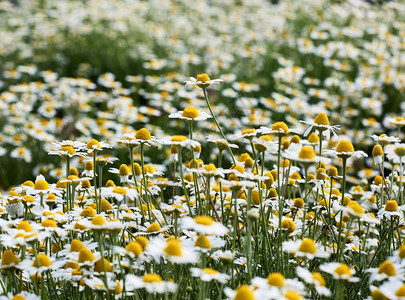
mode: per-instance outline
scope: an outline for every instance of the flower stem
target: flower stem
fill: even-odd
[[[216,124],[216,125],[220,132],[223,138],[227,141],[228,141],[219,124],[216,118],[212,109],[206,92],[206,88],[201,89],[203,90],[205,100],[211,114]],[[236,165],[236,161],[233,154],[231,147],[229,147],[229,150],[234,164]]]

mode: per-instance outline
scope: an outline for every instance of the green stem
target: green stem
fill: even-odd
[[[227,141],[228,141],[219,124],[216,118],[212,109],[206,92],[206,88],[202,88],[204,95],[205,100],[212,117],[213,117],[214,121],[215,121],[216,125],[220,132],[223,138]],[[237,164],[232,151],[231,147],[228,147],[234,164],[236,165]]]

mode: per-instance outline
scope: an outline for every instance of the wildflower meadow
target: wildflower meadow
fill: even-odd
[[[350,0],[228,0],[214,1],[160,0],[37,0],[0,1],[0,299],[193,299],[276,300],[327,299],[405,300],[405,101],[405,2]]]

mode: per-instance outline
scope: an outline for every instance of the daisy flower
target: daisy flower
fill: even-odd
[[[224,284],[230,279],[230,275],[218,272],[219,271],[210,268],[206,268],[202,269],[198,268],[192,268],[190,269],[192,277],[197,277],[201,279],[202,281],[209,282],[213,280],[219,281],[219,282]]]
[[[405,297],[405,285],[402,280],[395,279],[393,280],[389,280],[385,282],[379,287],[379,291],[388,299],[393,300],[397,300],[404,299]]]
[[[379,136],[372,134],[374,135],[371,135],[372,138],[383,147],[391,143],[400,143],[401,140],[399,138],[392,136],[387,136],[386,134],[382,134]]]
[[[282,122],[277,122],[273,124],[271,128],[270,128],[263,126],[262,125],[258,131],[263,134],[272,134],[280,136],[284,136],[289,134],[292,133],[299,133],[297,130],[293,129],[289,129],[289,128],[286,123]]]
[[[248,140],[252,140],[257,134],[259,132],[255,130],[257,129],[251,128],[249,129],[245,129],[243,130],[239,133],[231,136],[230,139],[232,140],[236,140],[243,139],[243,138]]]
[[[320,270],[324,272],[332,275],[335,279],[339,280],[343,280],[353,282],[358,282],[360,279],[356,277],[353,277],[355,271],[347,265],[343,263],[333,262],[329,263],[327,263],[320,265]]]
[[[113,147],[109,144],[104,142],[99,142],[99,141],[95,139],[92,139],[86,144],[86,148],[88,153],[92,153],[96,151],[100,151],[106,148],[111,148]]]
[[[218,84],[224,81],[221,79],[215,79],[211,80],[209,76],[205,73],[203,73],[197,75],[197,78],[191,77],[190,76],[188,81],[184,81],[186,86],[191,85],[196,85],[201,88],[204,89],[208,87],[212,84]]]
[[[60,150],[53,150],[48,152],[49,155],[58,155],[62,157],[68,157],[70,158],[76,156],[85,156],[85,153],[83,153],[77,152],[83,150],[86,148],[86,144],[80,142],[68,140],[65,140],[61,142],[53,142],[52,145],[58,149]]]
[[[40,300],[41,298],[41,297],[35,294],[27,292],[28,291],[21,291],[23,292],[14,295],[10,293],[7,294],[7,296],[2,296],[1,295],[0,300],[17,300],[21,299],[28,300]]]
[[[46,254],[37,254],[37,256],[31,259],[27,259],[18,264],[18,268],[26,272],[31,275],[38,273],[41,273],[50,270],[56,270],[62,267],[66,262],[66,261],[62,259],[56,260],[53,258],[48,257]]]
[[[169,118],[174,118],[181,119],[189,121],[200,121],[208,119],[212,117],[211,115],[205,112],[204,111],[198,110],[194,107],[186,107],[183,111],[179,111],[171,114],[170,113]]]
[[[244,300],[267,299],[275,299],[280,298],[280,294],[278,290],[276,289],[271,290],[271,292],[268,290],[258,289],[254,289],[247,285],[241,285],[235,290],[233,290],[227,287],[224,290],[225,295],[229,298],[227,299],[236,300]]]
[[[160,275],[153,273],[146,273],[141,277],[130,274],[126,275],[125,280],[125,289],[128,291],[132,291],[136,289],[140,289],[145,288],[148,293],[161,293],[174,292],[178,286],[174,283],[169,281],[163,281]]]
[[[185,263],[196,263],[198,260],[198,254],[193,247],[185,246],[179,239],[171,238],[164,240],[160,238],[156,238],[151,240],[146,249],[146,255],[152,256],[155,260],[159,261],[161,257],[162,257],[171,262],[180,264]]]
[[[389,260],[385,260],[380,264],[378,268],[371,268],[365,271],[367,271],[371,273],[371,275],[369,281],[371,283],[375,281],[382,281],[386,279],[392,280],[393,279],[398,279],[403,281],[405,279],[404,276],[404,270],[402,265],[400,264],[393,263],[393,262]]]
[[[1,258],[1,260],[0,269],[4,270],[7,269],[14,269],[20,262],[20,261],[17,255],[15,255],[12,251],[8,250],[6,250],[2,253]]]
[[[180,226],[184,231],[184,229],[188,230],[192,230],[199,233],[206,234],[211,234],[219,236],[225,235],[228,232],[228,228],[223,225],[223,224],[218,222],[214,222],[213,218],[209,216],[196,216],[195,218],[187,217],[182,218]]]
[[[304,136],[307,136],[314,128],[316,135],[322,134],[325,138],[330,139],[330,133],[332,132],[334,136],[338,136],[337,135],[335,131],[340,130],[340,126],[338,125],[331,126],[329,123],[329,119],[325,113],[322,112],[317,115],[313,121],[299,121],[301,122],[310,125],[304,132]]]
[[[209,135],[206,139],[206,141],[215,143],[218,149],[220,150],[224,150],[228,148],[239,148],[238,145],[230,143],[226,140],[222,138],[217,137],[212,135]]]
[[[346,140],[341,140],[338,144],[335,150],[325,150],[324,154],[334,155],[339,157],[343,159],[345,159],[353,157],[357,158],[366,157],[368,156],[365,152],[361,151],[355,151],[353,146],[351,142]]]
[[[390,219],[395,216],[401,218],[403,217],[403,213],[402,213],[400,208],[396,200],[388,200],[385,205],[385,207],[380,209],[377,214],[377,217],[381,219],[387,218],[385,219]]]
[[[96,291],[102,292],[107,291],[107,288],[104,281],[102,279],[92,276],[89,278],[85,278],[84,282],[87,286]],[[113,293],[117,299],[121,298],[122,290],[122,281],[114,280],[107,278],[107,282],[108,290],[109,293]],[[128,296],[132,295],[132,293],[127,293],[127,297]]]
[[[299,239],[295,241],[287,241],[283,242],[283,250],[287,252],[293,253],[298,257],[305,257],[309,259],[312,259],[316,257],[323,258],[329,257],[329,254],[323,250],[323,248],[318,246],[315,242],[315,241],[309,238],[308,238],[301,240]]]
[[[200,143],[196,141],[188,139],[186,136],[180,135],[176,135],[169,137],[171,136],[164,137],[158,140],[159,143],[166,145],[172,145],[179,146],[183,147],[190,146],[194,148],[201,145],[200,144]]]
[[[393,162],[396,163],[401,163],[405,161],[405,144],[394,144],[392,145],[387,145],[384,149],[388,159]]]
[[[326,282],[322,275],[320,273],[316,272],[312,273],[306,269],[298,266],[296,272],[297,270],[297,276],[299,277],[307,283],[313,285],[318,294],[324,296],[328,297],[331,295],[331,291],[326,287]]]
[[[156,137],[152,136],[148,129],[144,128],[142,128],[134,133],[125,134],[123,139],[118,140],[118,141],[123,143],[128,146],[133,147],[138,145],[142,143],[142,144],[146,144],[148,146],[155,146],[156,144]]]

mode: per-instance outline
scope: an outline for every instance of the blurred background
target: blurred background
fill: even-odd
[[[0,186],[4,189],[42,173],[51,181],[63,177],[63,160],[46,154],[53,149],[52,142],[68,139],[86,142],[94,138],[114,144],[114,149],[106,153],[119,157],[122,163],[128,163],[128,152],[115,142],[126,133],[145,127],[158,137],[168,134],[187,134],[188,123],[180,120],[169,120],[168,115],[189,106],[205,109],[200,89],[184,86],[184,80],[206,72],[210,77],[223,79],[224,83],[211,90],[209,95],[219,120],[228,134],[235,134],[244,129],[268,126],[277,121],[284,121],[291,127],[303,131],[306,127],[298,120],[310,120],[321,111],[327,112],[332,125],[342,125],[341,135],[349,138],[357,148],[367,152],[372,144],[371,133],[402,135],[405,79],[405,6],[403,1],[341,1],[313,0],[293,1],[243,0],[239,1],[135,0],[54,1],[2,0],[0,6]],[[149,160],[165,169],[169,157],[168,148],[149,149]],[[196,124],[195,139],[203,141],[210,132],[216,132],[216,126],[209,120]],[[207,160],[216,152],[207,145],[202,157]],[[83,162],[77,161],[79,171]],[[329,147],[338,141],[332,139]]]

